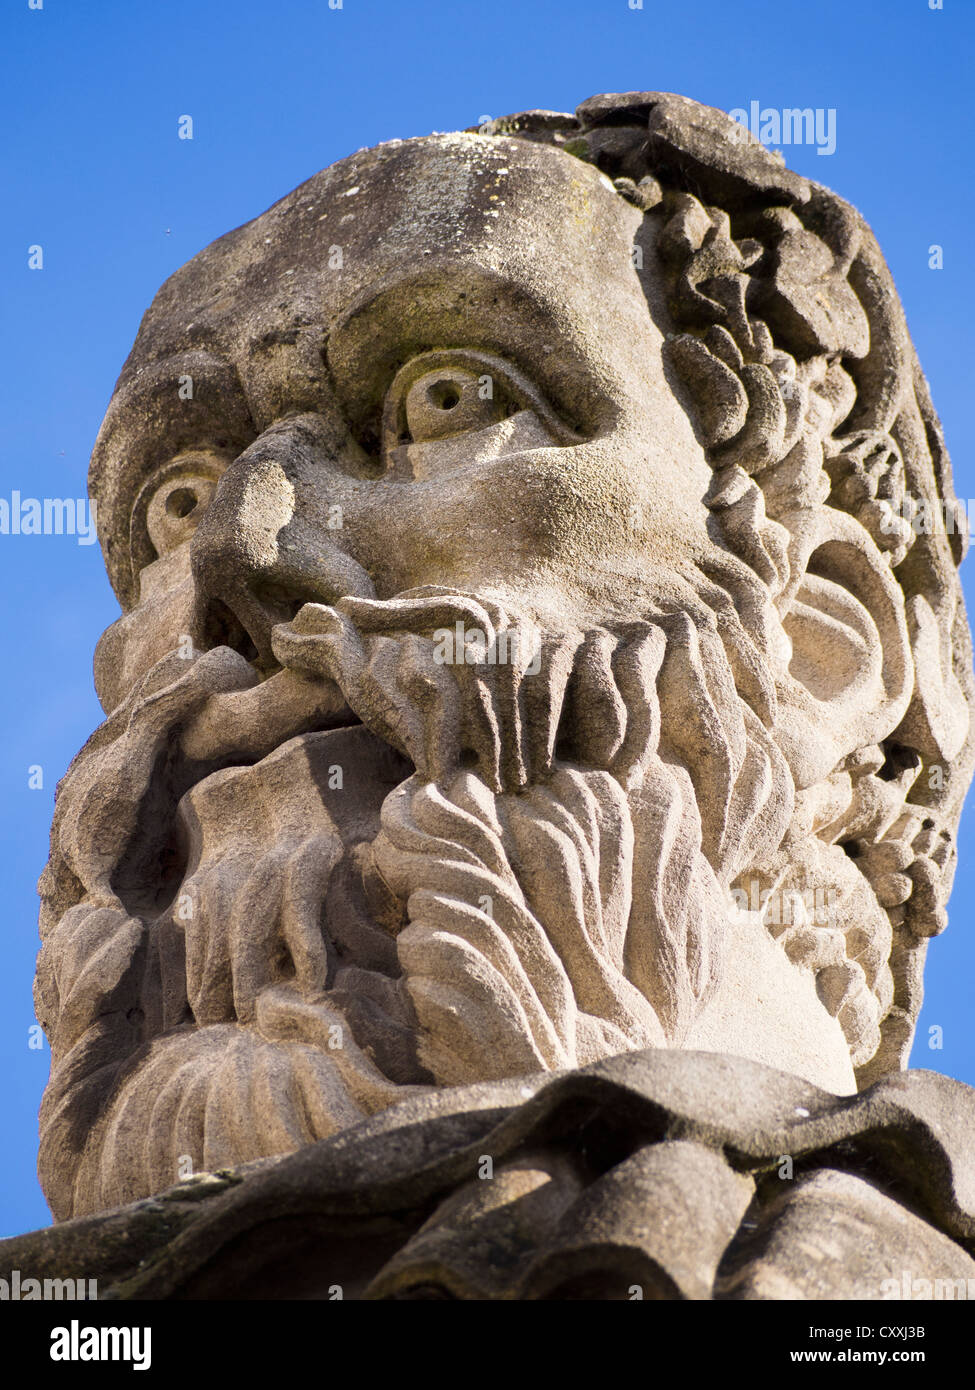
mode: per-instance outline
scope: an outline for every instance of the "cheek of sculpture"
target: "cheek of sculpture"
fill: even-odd
[[[413,478],[355,485],[314,473],[298,486],[297,515],[321,535],[350,554],[371,576],[378,596],[385,598],[424,585],[500,590],[527,595],[528,586],[544,583],[570,591],[596,579],[609,558],[625,567],[627,551],[645,563],[652,557],[691,555],[705,540],[703,508],[672,509],[665,517],[640,469],[639,439],[628,439],[623,429],[608,438],[570,446],[553,446],[536,421],[523,421],[508,441],[497,437],[501,430],[410,448]],[[342,530],[328,527],[338,505]]]
[[[111,714],[156,664],[175,651],[191,657],[199,640],[197,620],[197,593],[190,566],[189,544],[187,540],[168,556],[158,559],[142,572],[142,591],[139,604],[104,631],[95,649],[93,669],[96,692],[106,714]]]

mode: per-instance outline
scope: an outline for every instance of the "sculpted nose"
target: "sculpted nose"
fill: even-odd
[[[191,542],[191,562],[197,596],[199,628],[207,645],[231,645],[264,670],[276,668],[270,641],[274,624],[290,621],[305,602],[331,603],[345,594],[374,597],[373,584],[358,562],[342,549],[328,523],[328,466],[314,460],[319,487],[310,495],[306,483],[301,483],[303,443],[301,432],[277,425],[265,433],[226,470]]]

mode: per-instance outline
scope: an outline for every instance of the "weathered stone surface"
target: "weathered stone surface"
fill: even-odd
[[[649,1296],[706,1298],[737,1240],[756,1171],[797,1138],[782,1116],[810,1110],[809,1145],[866,1115],[901,1136],[900,1081],[919,1007],[925,942],[945,925],[957,820],[973,767],[971,647],[956,570],[962,538],[909,516],[955,517],[949,462],[891,279],[869,227],[835,194],[791,173],[722,113],[668,93],[593,97],[574,114],[527,111],[472,132],[390,142],[337,163],[202,252],[164,284],[145,317],[96,442],[90,478],[108,568],[125,613],[98,644],[95,682],[107,716],[60,784],[43,898],[36,1000],[54,1060],[41,1118],[40,1175],[59,1221],[151,1199],[186,1174],[266,1163],[205,1204],[223,1244],[246,1243],[239,1288],[269,1281],[261,1202],[283,1253],[308,1219],[308,1287],[326,1277],[320,1239],[364,1296],[403,1297],[429,1277],[460,1297],[610,1296],[628,1274]],[[520,1089],[576,1098],[623,1086],[632,1119],[648,1075],[674,1114],[700,1107],[690,1127],[628,1132],[598,1172],[580,1170],[565,1141],[554,1151]],[[183,1223],[185,1192],[119,1220],[134,1242],[163,1240],[151,1287],[188,1296],[227,1287],[228,1269],[200,1263],[210,1216]],[[911,1121],[935,1222],[950,1222],[941,1148]],[[494,1186],[484,1189],[456,1135],[500,1145]],[[711,1140],[731,1124],[715,1075],[738,1096],[735,1154],[728,1165]],[[825,1195],[810,1181],[775,1219],[791,1232]],[[376,1191],[337,1180],[330,1163],[377,1162]],[[720,1054],[706,1074],[682,1068],[681,1055]],[[912,1112],[940,1093],[911,1078]],[[417,1181],[395,1209],[375,1195]],[[740,1082],[756,1066],[765,1079],[752,1099]],[[339,1209],[314,1206],[333,1178]],[[698,1211],[696,1246],[675,1238]],[[447,1168],[419,1181],[434,1151]]]
[[[583,103],[575,112],[584,133],[597,139],[597,148],[610,149],[597,138],[610,130],[616,134],[616,149],[622,151],[623,129],[634,138],[639,134],[639,158],[658,176],[687,183],[703,191],[708,200],[735,209],[761,198],[769,203],[805,203],[811,195],[811,183],[785,168],[781,161],[723,112],[673,93],[602,94]],[[634,156],[629,159],[639,169]]]
[[[975,1262],[954,1242],[870,1182],[847,1172],[821,1169],[803,1177],[758,1213],[755,1233],[743,1241],[733,1257],[735,1272],[722,1279],[717,1296],[727,1299],[758,1300],[825,1300],[836,1298],[842,1288],[844,1298],[870,1301],[883,1297],[913,1298],[926,1280],[931,1298],[936,1281],[951,1287],[951,1297],[966,1298],[975,1287]]]
[[[191,1180],[131,1207],[0,1242],[0,1267],[20,1268],[24,1277],[97,1277],[100,1299],[331,1297],[378,1299],[616,1299],[644,1299],[903,1298],[903,1280],[967,1280],[975,1275],[975,1197],[970,1156],[975,1138],[975,1091],[936,1074],[914,1071],[878,1083],[860,1096],[839,1097],[745,1059],[660,1049],[612,1058],[576,1072],[436,1091],[398,1104],[349,1131],[286,1156]]]

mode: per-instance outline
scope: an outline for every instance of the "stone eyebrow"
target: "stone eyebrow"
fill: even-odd
[[[578,434],[589,434],[613,414],[592,379],[584,344],[574,341],[553,305],[534,295],[525,284],[487,267],[460,264],[451,269],[455,304],[451,312],[443,301],[444,269],[417,267],[393,281],[371,287],[341,315],[328,334],[325,352],[332,379],[355,428],[379,415],[384,395],[399,369],[410,359],[424,352],[475,349],[505,358],[539,384]],[[486,303],[498,316],[486,334],[483,311]],[[541,353],[536,350],[540,340],[552,346]],[[388,352],[394,340],[398,351]]]
[[[194,425],[199,412],[187,408],[194,402],[199,402],[202,388],[207,389],[210,410],[215,416],[237,414],[239,405],[247,406],[244,388],[234,362],[208,351],[192,350],[163,357],[141,369],[115,388],[102,426],[112,433],[121,424],[127,424],[134,412],[139,422],[152,426],[171,420],[175,430],[193,420]],[[137,413],[147,407],[159,412],[161,419],[153,421]]]
[[[125,370],[111,400],[93,449],[88,488],[99,509],[100,524],[111,580],[122,600],[131,599],[133,586],[130,522],[133,507],[141,488],[158,467],[183,450],[206,445],[243,449],[255,438],[256,428],[244,388],[234,364],[206,350],[195,349],[171,354],[130,373]]]

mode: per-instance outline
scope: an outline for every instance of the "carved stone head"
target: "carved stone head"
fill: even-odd
[[[944,926],[957,818],[971,772],[971,652],[956,570],[962,550],[946,452],[886,266],[864,221],[834,194],[793,174],[720,112],[668,94],[597,96],[572,116],[534,111],[474,132],[389,142],[328,167],[258,218],[208,247],[164,284],[144,319],[96,444],[90,475],[107,565],[124,611],[97,648],[95,678],[106,716],[61,783],[46,874],[36,1003],[55,1056],[42,1114],[41,1176],[56,1216],[79,1215],[159,1190],[191,1172],[293,1150],[423,1090],[577,1066],[630,1049],[686,1048],[748,1056],[842,1093],[905,1064],[918,1009],[926,939]]]

